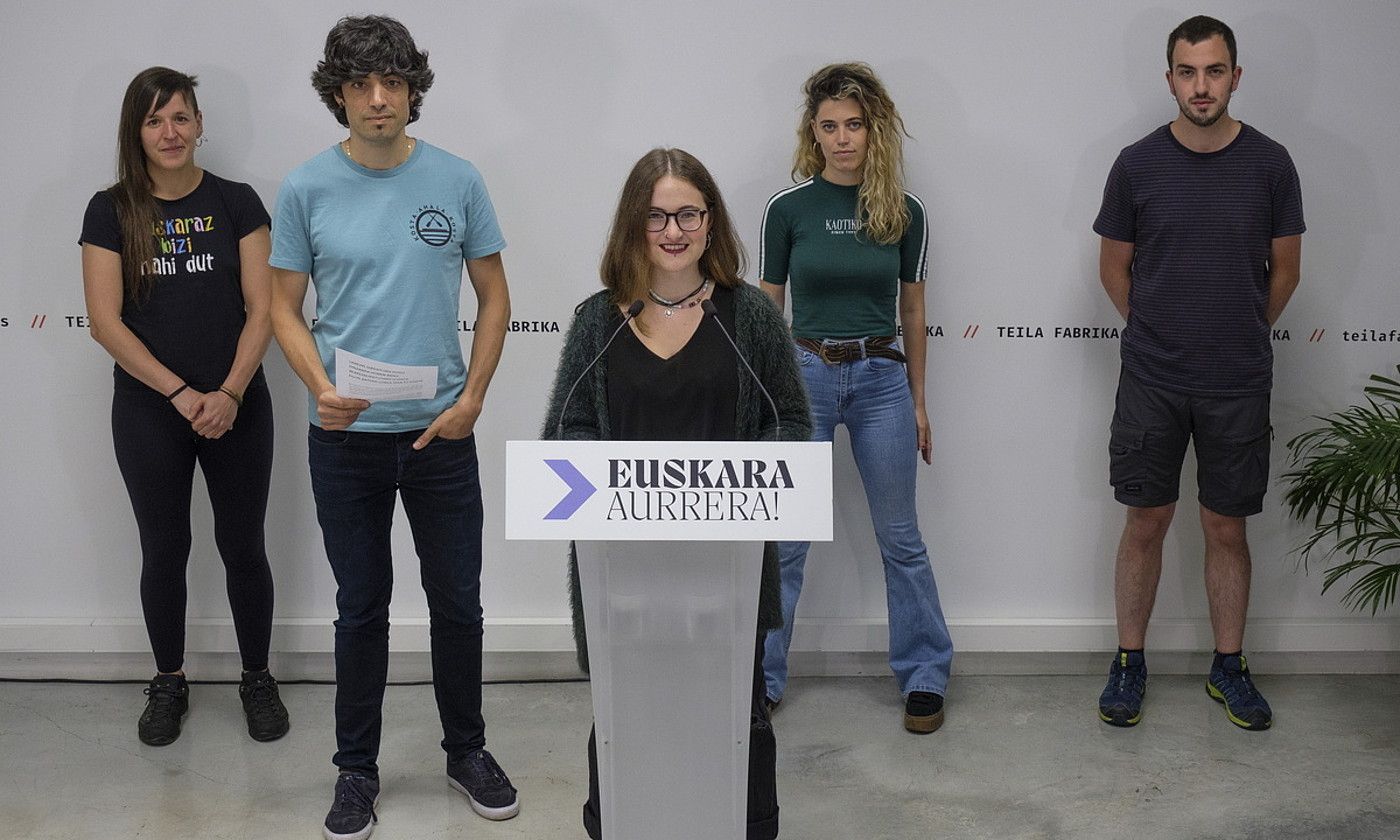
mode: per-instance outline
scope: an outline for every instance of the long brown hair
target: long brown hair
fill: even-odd
[[[168,104],[175,94],[182,94],[187,104],[197,115],[199,111],[194,92],[196,77],[163,67],[151,67],[139,73],[128,86],[123,100],[118,129],[117,182],[107,190],[114,202],[121,228],[122,247],[121,258],[124,288],[129,300],[140,300],[150,293],[155,277],[150,269],[156,253],[155,229],[160,219],[141,139],[141,130],[147,116]]]
[[[806,179],[822,172],[826,165],[825,157],[814,136],[812,124],[823,101],[852,98],[861,106],[867,127],[867,154],[857,201],[857,216],[872,241],[891,245],[902,238],[912,220],[903,189],[902,156],[902,135],[907,135],[902,119],[883,84],[870,66],[863,61],[827,65],[813,73],[803,85],[804,111],[797,129],[797,144],[792,172],[794,180]]]
[[[717,285],[732,288],[740,284],[747,265],[747,258],[714,179],[698,159],[682,149],[656,148],[645,154],[633,167],[624,184],[600,266],[600,274],[604,286],[611,291],[613,303],[623,307],[644,298],[649,287],[651,269],[645,227],[645,217],[650,209],[655,184],[663,177],[669,175],[688,182],[700,192],[705,202],[710,228],[710,241],[700,259],[700,272]]]

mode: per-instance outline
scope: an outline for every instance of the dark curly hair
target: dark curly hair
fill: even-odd
[[[393,18],[373,15],[361,17],[343,17],[327,35],[323,60],[318,63],[310,79],[322,101],[343,126],[349,126],[345,110],[338,100],[343,84],[376,73],[383,75],[397,75],[405,80],[409,88],[409,124],[419,119],[422,100],[434,81],[434,75],[428,64],[428,52],[418,50],[412,36],[404,25]]]

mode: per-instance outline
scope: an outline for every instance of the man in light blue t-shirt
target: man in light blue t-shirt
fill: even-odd
[[[274,328],[285,355],[308,389],[310,399],[309,462],[318,518],[338,589],[335,627],[337,779],[335,798],[322,830],[327,840],[364,840],[373,830],[379,787],[377,759],[387,670],[389,605],[392,587],[390,528],[397,497],[401,497],[412,530],[429,607],[434,686],[444,735],[448,780],[484,818],[506,819],[518,813],[517,791],[486,748],[481,705],[482,615],[480,600],[482,504],[473,431],[501,353],[510,311],[508,288],[500,254],[505,245],[483,179],[472,164],[406,134],[434,77],[408,31],[394,19],[372,16],[341,19],[330,33],[312,84],[350,136],[289,173],[278,194],[271,261],[276,272]],[[429,398],[368,400],[345,396],[337,390],[337,350],[377,363],[427,369]],[[457,329],[463,264],[478,304],[470,360],[464,365]],[[316,320],[309,330],[301,311],[309,281],[316,286]]]

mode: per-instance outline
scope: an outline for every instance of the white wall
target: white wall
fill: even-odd
[[[682,145],[711,166],[755,256],[760,213],[768,195],[786,184],[801,80],[820,63],[855,58],[873,61],[895,95],[915,139],[906,146],[910,185],[927,202],[933,230],[928,316],[945,334],[930,341],[929,408],[935,427],[935,466],[919,471],[920,516],[956,642],[965,651],[1079,651],[1112,647],[1111,558],[1123,517],[1106,484],[1106,433],[1117,366],[1117,341],[1000,338],[997,327],[1116,326],[1120,322],[1098,285],[1092,220],[1115,152],[1175,114],[1162,76],[1166,33],[1198,7],[1137,2],[1091,4],[896,2],[538,3],[399,3],[382,10],[403,19],[429,53],[438,78],[413,133],[475,161],[487,177],[510,246],[505,255],[517,320],[565,325],[576,302],[597,287],[596,262],[619,186],[632,162],[652,145]],[[344,135],[308,84],[326,32],[340,14],[368,11],[332,2],[194,2],[166,12],[148,4],[8,2],[0,11],[11,150],[4,158],[0,261],[0,652],[146,652],[137,588],[137,536],[109,441],[110,361],[74,319],[84,313],[76,240],[86,200],[113,177],[115,127],[122,90],[134,72],[157,62],[198,74],[207,138],[198,160],[214,172],[253,184],[270,208],[283,173]],[[1237,29],[1244,75],[1231,112],[1289,146],[1302,177],[1306,217],[1302,286],[1277,327],[1274,472],[1282,472],[1285,442],[1320,414],[1355,400],[1367,374],[1394,369],[1400,344],[1343,341],[1344,331],[1400,329],[1399,261],[1400,149],[1391,84],[1400,74],[1400,6],[1387,3],[1223,2],[1210,9]],[[490,651],[568,649],[562,547],[502,540],[503,441],[535,436],[562,333],[513,332],[478,432],[488,502],[484,586]],[[304,392],[274,347],[266,361],[279,423],[268,532],[277,590],[275,648],[284,651],[328,651],[334,587],[322,551],[306,474]],[[1250,525],[1256,566],[1249,646],[1256,651],[1400,650],[1400,621],[1352,616],[1294,568],[1302,529],[1286,522],[1277,488]],[[807,649],[870,651],[885,645],[882,575],[849,451],[838,443],[837,542],[813,550],[797,645]],[[1187,504],[1170,539],[1151,644],[1165,649],[1209,649],[1199,530]],[[234,649],[206,502],[198,501],[190,576],[190,650]],[[396,650],[425,649],[424,604],[406,527],[397,529]],[[1182,497],[1195,494],[1189,466]]]

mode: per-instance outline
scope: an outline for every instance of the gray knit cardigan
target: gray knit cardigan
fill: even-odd
[[[735,290],[735,342],[773,398],[781,421],[781,440],[810,441],[811,424],[809,403],[792,348],[791,334],[779,311],[767,296],[751,285],[741,283]],[[565,339],[541,435],[543,439],[559,438],[560,414],[566,394],[588,364],[602,349],[611,331],[607,327],[617,310],[603,290],[579,304]],[[562,429],[562,440],[612,440],[609,422],[605,360],[599,362],[577,387],[570,400]],[[740,441],[779,440],[771,408],[737,357],[734,362],[738,371],[739,397],[736,407],[736,428]],[[758,621],[761,631],[781,628],[780,578],[775,544],[767,543],[764,550]],[[580,667],[588,672],[586,636],[576,560],[571,543],[569,552],[568,577],[573,627]],[[716,328],[703,323],[700,328]]]

